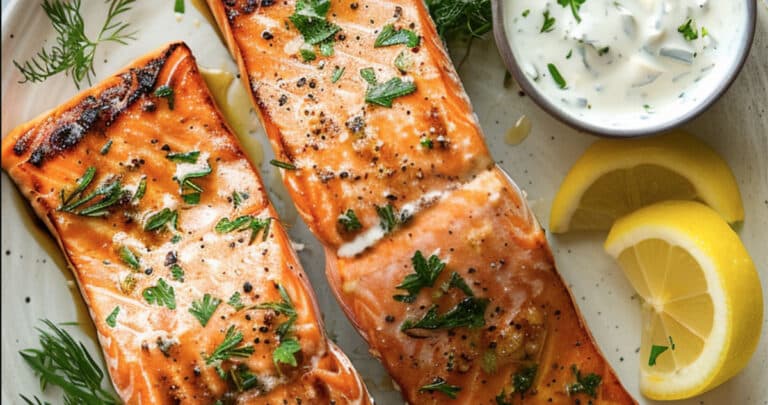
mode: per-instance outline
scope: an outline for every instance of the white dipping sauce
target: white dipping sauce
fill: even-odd
[[[737,61],[738,44],[745,30],[747,18],[744,0],[584,0],[577,12],[579,23],[570,5],[564,7],[556,0],[504,0],[504,20],[507,37],[518,64],[531,83],[551,102],[575,118],[588,121],[603,127],[627,127],[638,120],[657,119],[667,121],[693,108],[699,100],[710,94]],[[558,82],[550,71],[550,63],[564,80]]]

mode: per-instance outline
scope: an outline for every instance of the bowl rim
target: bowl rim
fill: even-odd
[[[601,126],[566,114],[563,109],[557,106],[539,91],[526,76],[517,62],[506,34],[506,29],[504,22],[503,3],[510,0],[491,0],[493,32],[498,51],[505,66],[525,93],[540,107],[557,120],[578,130],[603,137],[616,138],[626,138],[648,136],[665,132],[685,124],[701,114],[714,104],[730,87],[743,68],[752,47],[756,30],[757,10],[757,0],[744,0],[747,7],[746,14],[747,23],[740,42],[740,46],[734,62],[726,73],[723,80],[704,98],[691,109],[677,118],[644,127],[630,128],[622,128]]]

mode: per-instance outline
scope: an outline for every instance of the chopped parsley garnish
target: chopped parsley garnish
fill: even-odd
[[[235,386],[239,392],[246,391],[257,386],[258,382],[257,376],[250,372],[249,368],[243,364],[238,364],[238,365],[230,369],[230,375]]]
[[[345,67],[342,67],[336,66],[331,78],[331,83],[336,83],[343,75],[345,71]]]
[[[420,140],[420,145],[425,148],[428,149],[433,149],[434,143],[433,145],[433,141],[429,138],[425,137]]]
[[[144,299],[150,304],[155,304],[159,306],[164,306],[173,311],[176,307],[175,293],[173,287],[167,284],[163,278],[159,278],[155,286],[144,289],[143,294]]]
[[[420,36],[408,29],[395,29],[393,24],[389,24],[384,26],[374,42],[374,48],[391,46],[401,44],[405,44],[410,48],[418,46],[420,42]]]
[[[320,53],[324,56],[329,57],[334,55],[334,51],[333,42],[332,40],[327,40],[319,44]]]
[[[244,215],[230,221],[227,217],[223,218],[216,224],[215,229],[218,233],[229,233],[235,231],[241,231],[239,232],[250,230],[251,232],[249,244],[253,243],[259,233],[263,230],[263,234],[262,241],[267,239],[271,222],[271,218],[259,218],[249,215]]]
[[[416,91],[416,85],[411,81],[404,81],[398,77],[394,77],[386,82],[369,86],[366,92],[365,101],[368,103],[390,108],[394,99],[400,97],[408,95]]]
[[[106,155],[109,151],[113,143],[112,139],[109,139],[102,147],[100,150],[100,154],[102,155]]]
[[[527,17],[530,13],[530,9],[527,9],[523,11],[522,14],[523,17]]]
[[[234,325],[231,325],[227,330],[224,339],[214,350],[210,356],[204,356],[207,365],[209,365],[222,362],[233,357],[246,358],[253,354],[254,350],[252,345],[237,347],[243,341],[243,334],[239,331],[236,330]]]
[[[533,365],[528,367],[525,367],[518,371],[513,375],[512,384],[513,382],[514,392],[518,393],[523,394],[533,386],[537,372],[537,365]]]
[[[438,314],[438,309],[437,305],[432,305],[422,319],[417,320],[409,319],[404,322],[401,327],[401,331],[407,331],[411,329],[426,329],[430,330],[441,329],[450,329],[460,327],[478,328],[485,325],[484,313],[490,301],[484,298],[466,297],[460,301],[457,305],[443,314]]]
[[[173,264],[170,269],[172,277],[173,280],[181,282],[184,282],[184,279],[185,273],[183,269],[180,265],[176,264]]]
[[[452,272],[449,280],[443,283],[441,287],[442,291],[447,293],[449,289],[453,288],[457,288],[463,292],[468,296],[474,296],[474,294],[470,287],[467,285],[465,280],[456,272]]]
[[[171,210],[168,208],[163,208],[162,210],[150,216],[146,222],[144,228],[145,231],[154,231],[166,227],[166,225],[170,225],[175,231],[177,229],[178,221],[178,212],[175,210]]]
[[[78,342],[67,332],[48,320],[42,320],[47,329],[37,328],[40,349],[26,349],[19,352],[24,361],[30,366],[38,377],[43,390],[49,386],[56,386],[61,388],[63,397],[60,403],[67,404],[94,404],[115,405],[120,403],[113,393],[101,387],[105,374],[101,369],[98,362],[88,352],[82,342]],[[30,400],[22,396],[26,403],[33,404]],[[36,396],[37,404],[43,404]]]
[[[232,201],[234,208],[239,208],[243,201],[249,199],[250,197],[248,193],[242,192],[233,191],[232,196]]]
[[[651,113],[653,113],[653,109],[651,105],[647,104],[644,104],[643,107],[646,112],[650,114]]]
[[[235,309],[237,311],[238,311],[244,308],[245,306],[242,302],[241,294],[239,292],[235,292],[229,299],[227,303],[229,305]]]
[[[172,110],[174,109],[175,97],[173,88],[167,85],[162,85],[155,90],[154,95],[163,98],[167,99],[169,109]]]
[[[601,376],[594,373],[590,373],[583,377],[580,372],[574,364],[571,368],[576,378],[576,382],[566,387],[569,394],[573,394],[584,393],[596,399],[597,394],[597,389],[602,380]]]
[[[374,69],[370,67],[366,68],[364,68],[360,70],[360,75],[368,84],[372,85],[376,85],[377,81]]]
[[[175,244],[176,243],[180,242],[182,239],[182,237],[178,234],[174,234],[170,241]]]
[[[377,213],[380,218],[380,225],[386,233],[390,233],[397,226],[398,222],[394,212],[394,208],[390,203],[385,206],[376,206]]]
[[[198,151],[191,151],[183,153],[177,152],[172,152],[167,154],[166,157],[169,160],[176,163],[189,163],[193,164],[197,162],[200,152]]]
[[[289,17],[290,20],[302,35],[305,42],[311,45],[315,45],[327,40],[332,39],[335,33],[339,31],[340,27],[326,20],[326,15],[330,7],[330,0],[298,0],[296,4],[294,14]]]
[[[572,56],[572,49],[570,49],[568,53],[566,55],[566,59],[570,59]]]
[[[602,56],[608,53],[610,49],[610,47],[606,46],[607,47],[600,48],[597,50],[598,54],[598,56]]]
[[[404,50],[400,52],[394,61],[394,65],[400,72],[405,73],[409,71],[413,68],[413,61],[411,57],[408,52]]]
[[[540,33],[543,33],[550,32],[554,29],[554,25],[556,21],[555,17],[550,17],[550,15],[549,10],[545,10],[543,14],[544,20],[543,24],[541,28]]]
[[[698,31],[693,20],[689,18],[685,23],[678,27],[678,32],[682,34],[684,38],[688,41],[692,41],[698,39]]]
[[[119,255],[122,262],[134,270],[139,270],[140,266],[140,259],[131,249],[126,246],[122,245],[119,249]]]
[[[297,168],[296,166],[290,163],[281,161],[275,159],[271,159],[273,160],[270,160],[270,164],[273,166],[287,170],[296,170]]]
[[[269,309],[288,318],[285,322],[281,323],[277,328],[276,333],[279,338],[280,342],[278,346],[273,353],[273,362],[278,368],[280,363],[287,364],[295,367],[297,364],[294,354],[300,351],[301,347],[298,341],[294,338],[290,336],[291,330],[298,316],[293,303],[286,291],[282,285],[277,285],[281,298],[281,302],[272,302],[255,305],[254,309]]]
[[[562,7],[566,7],[570,6],[573,15],[577,22],[581,23],[581,19],[579,15],[580,8],[586,0],[557,0],[558,4],[562,6]]]
[[[174,11],[174,12],[183,14],[184,12],[185,14],[185,1],[183,0],[175,0]]]
[[[555,65],[551,63],[550,62],[547,66],[550,73],[553,79],[560,89],[565,89],[567,85],[566,81],[565,80],[560,73]]]
[[[131,199],[132,202],[137,202],[142,199],[146,192],[147,184],[146,177],[142,177],[137,187],[137,189],[135,193]]]
[[[342,225],[345,230],[349,232],[359,230],[362,226],[357,217],[355,213],[352,209],[348,209],[347,211],[342,214],[338,217],[338,223]]]
[[[206,293],[201,300],[197,300],[192,302],[189,312],[198,320],[203,327],[205,327],[215,311],[222,301],[220,299],[212,297],[210,294]]]
[[[440,392],[444,394],[453,399],[457,398],[457,393],[461,391],[461,387],[449,384],[448,384],[446,380],[441,377],[437,377],[433,379],[432,383],[423,386],[419,388],[419,392]]]
[[[439,257],[435,255],[431,255],[429,259],[425,259],[421,251],[416,251],[411,260],[415,273],[407,275],[404,279],[396,288],[406,290],[409,295],[394,295],[393,298],[398,301],[408,303],[414,302],[421,289],[427,287],[432,287],[442,271],[445,267],[445,263],[441,261]]]
[[[315,60],[317,57],[316,53],[311,49],[305,49],[303,48],[299,50],[300,55],[303,61],[307,62]]]
[[[281,339],[279,346],[273,351],[273,360],[276,365],[280,363],[287,364],[296,367],[297,365],[297,361],[295,357],[295,354],[301,351],[301,347],[298,341],[293,338],[288,338],[286,339]]]
[[[658,356],[665,352],[670,348],[667,346],[652,345],[648,362],[649,367],[650,366],[655,366]]]
[[[116,306],[113,310],[107,317],[105,321],[107,325],[113,328],[116,326],[117,317],[120,311],[120,307]]]

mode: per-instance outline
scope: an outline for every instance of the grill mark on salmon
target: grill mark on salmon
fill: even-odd
[[[304,40],[290,18],[299,0],[284,1],[246,15],[237,12],[243,0],[207,0],[247,84],[276,154],[297,168],[283,171],[284,181],[302,217],[326,248],[326,275],[343,310],[394,379],[405,400],[414,404],[584,403],[627,404],[634,403],[595,344],[556,268],[545,236],[514,183],[495,167],[468,99],[423,3],[419,0],[366,1],[332,0],[325,19],[341,28],[333,37],[334,54],[304,61],[298,52]],[[395,77],[413,81],[417,90],[394,100],[389,109],[365,101],[369,85],[359,71],[372,67],[379,84]],[[484,311],[482,321],[455,320],[459,327],[411,328],[418,320],[431,317],[432,322],[463,304]],[[374,41],[387,23],[420,35],[420,44],[412,49],[402,45],[374,48]],[[431,281],[414,281],[417,253],[445,264]],[[602,379],[593,396],[568,389],[578,380],[572,366],[583,376],[594,372]],[[529,389],[515,392],[518,382],[533,365],[537,368]],[[392,62],[403,52],[412,60],[411,68],[402,73]],[[413,297],[406,297],[401,282],[414,288]],[[333,81],[332,71],[345,68],[342,78]],[[424,388],[437,383],[444,391]],[[451,284],[454,278],[464,280],[465,285]],[[432,142],[431,148],[422,144],[425,138]],[[390,205],[391,214],[380,208]]]
[[[371,404],[365,386],[347,358],[326,337],[311,288],[259,178],[217,109],[186,45],[177,42],[140,59],[119,74],[82,93],[60,107],[16,128],[2,140],[2,165],[57,240],[73,272],[93,320],[113,385],[126,404],[211,404],[220,399],[227,404],[273,404],[288,400],[309,403]],[[123,189],[114,203],[97,216],[82,214],[90,203],[68,208],[68,196],[90,167],[96,171],[80,197],[115,182]],[[252,239],[249,231],[223,233],[215,229],[220,220],[249,216],[271,224]],[[223,342],[230,328],[243,335],[236,347],[250,347],[240,357],[234,356],[217,363],[208,359]],[[186,202],[181,195],[189,185],[179,184],[179,177],[206,163],[211,173],[194,179],[195,186],[203,190],[198,203]],[[284,336],[277,332],[288,316],[276,310],[254,306],[284,299],[278,287],[283,288],[295,308],[296,320]],[[273,360],[273,353],[285,339],[297,340],[296,367]],[[205,293],[219,302],[206,324],[189,310],[203,302]],[[157,230],[147,230],[152,217],[166,209],[178,216]],[[168,159],[169,153],[187,153],[198,152],[197,163],[179,163]],[[161,84],[172,87],[175,107],[153,93]],[[246,387],[235,382],[235,375],[242,379],[246,370],[257,379]],[[227,303],[234,293],[241,294],[242,308]],[[120,308],[113,328],[106,322],[113,309]],[[143,178],[147,188],[142,198],[135,198]],[[167,301],[167,287],[173,288],[173,301]],[[101,152],[106,141],[112,141],[109,151]],[[135,256],[128,261],[124,248]],[[238,193],[239,204],[234,204],[233,193]]]

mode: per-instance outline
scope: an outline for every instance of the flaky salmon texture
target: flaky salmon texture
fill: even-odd
[[[312,291],[259,178],[214,105],[189,49],[184,44],[173,44],[133,63],[128,69],[6,135],[2,145],[2,165],[58,241],[73,272],[96,327],[113,385],[126,404],[281,404],[285,403],[324,404],[371,404],[366,388],[346,357],[326,338]]]
[[[235,58],[284,171],[284,181],[306,223],[325,246],[328,278],[345,312],[389,372],[406,401],[413,404],[535,404],[544,403],[634,404],[595,344],[554,265],[546,238],[513,182],[493,162],[468,99],[422,0],[373,1],[369,0],[207,0]]]

